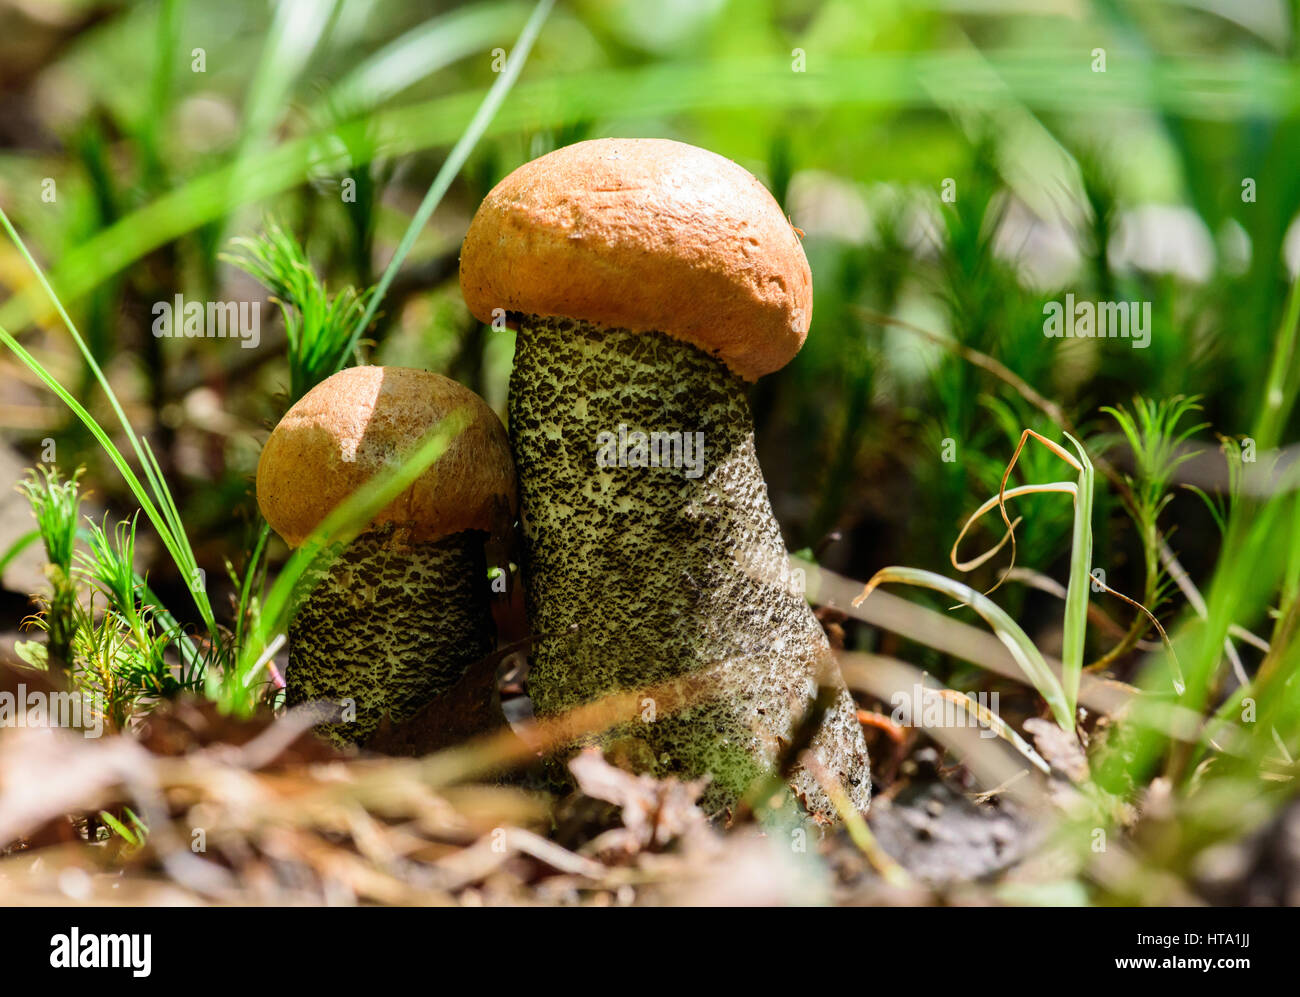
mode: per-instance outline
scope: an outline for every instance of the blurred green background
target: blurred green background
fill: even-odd
[[[504,417],[514,334],[483,327],[466,312],[457,283],[458,248],[479,201],[511,169],[558,146],[600,135],[673,137],[731,157],[762,179],[803,234],[816,288],[812,332],[796,360],[752,388],[758,451],[788,546],[855,580],[894,564],[955,576],[949,549],[969,515],[998,490],[1023,430],[1080,437],[1098,467],[1091,564],[1169,626],[1186,685],[1170,681],[1173,662],[1134,607],[1092,591],[1085,660],[1097,672],[1144,686],[1131,711],[1081,715],[1093,779],[1077,784],[1075,858],[1108,866],[1092,875],[1094,902],[1169,901],[1214,845],[1262,826],[1294,793],[1300,765],[1300,499],[1297,494],[1300,293],[1300,0],[870,2],[866,0],[570,0],[550,9],[515,81],[535,4],[298,0],[0,0],[0,205],[15,231],[0,241],[0,328],[17,339],[0,356],[0,605],[6,646],[49,582],[26,499],[12,488],[32,464],[85,469],[86,514],[120,520],[146,505],[133,557],[90,535],[95,555],[73,566],[69,534],[63,576],[111,598],[103,579],[116,570],[119,616],[157,600],[156,633],[124,637],[123,695],[119,729],[157,696],[200,687],[249,709],[267,689],[252,667],[281,621],[265,588],[288,554],[272,536],[264,559],[252,477],[263,441],[305,382],[267,287],[225,256],[270,230],[287,234],[268,276],[291,276],[317,305],[338,304],[344,340],[366,300],[380,303],[360,348],[363,360],[439,370],[478,390]],[[1061,593],[1076,549],[1069,498],[1050,493],[1016,500],[1018,573],[993,596],[1044,656],[1063,652]],[[957,690],[1000,689],[1008,723],[1045,713],[1029,687],[831,610],[821,615],[845,648],[898,656]],[[81,401],[124,453],[132,449],[95,376],[98,365],[157,459],[162,481],[151,496],[178,524],[160,522],[50,385]],[[261,341],[153,336],[154,307],[176,298],[261,303]],[[1045,307],[1068,299],[1150,306],[1150,341],[1045,336]],[[1074,480],[1058,456],[1033,443],[1009,483]],[[912,751],[869,731],[878,787],[888,792]],[[88,363],[22,254],[19,232],[86,341]],[[1150,877],[1118,849],[1096,856],[1095,832],[1119,824]],[[1263,861],[1250,889],[1291,897],[1274,864]],[[908,589],[905,597],[982,626],[945,596]],[[961,546],[966,559],[999,539],[990,517]],[[114,619],[90,607],[76,632],[114,636]],[[1005,552],[965,578],[986,590],[1009,561]],[[20,343],[45,366],[47,382],[13,349]],[[490,91],[505,97],[493,114],[475,117]],[[367,297],[396,259],[385,295]]]

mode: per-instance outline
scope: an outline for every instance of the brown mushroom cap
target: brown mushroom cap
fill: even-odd
[[[566,317],[633,331],[658,331],[692,344],[724,361],[735,373],[750,380],[785,366],[806,340],[812,309],[811,273],[798,237],[767,188],[735,162],[697,147],[662,139],[600,139],[567,146],[523,165],[500,182],[479,206],[463,245],[460,268],[462,292],[471,312],[484,323],[492,319],[494,309],[550,317]]]
[[[465,530],[493,531],[517,510],[515,474],[506,433],[498,417],[479,396],[456,382],[435,373],[400,367],[367,366],[344,369],[321,382],[290,408],[267,440],[257,468],[257,498],[264,517],[291,547],[297,547],[337,505],[385,468],[393,467],[423,442],[433,425],[463,406],[469,417],[467,425],[449,444],[447,450],[408,488],[373,518],[371,526],[393,523],[408,529],[411,540],[431,541]]]

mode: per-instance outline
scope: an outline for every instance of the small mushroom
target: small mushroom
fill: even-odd
[[[343,708],[342,719],[321,724],[317,730],[336,743],[364,743],[386,717],[398,724],[458,681],[469,666],[491,652],[493,639],[485,540],[510,528],[516,509],[515,475],[504,428],[492,410],[472,391],[436,373],[397,367],[363,366],[341,370],[312,389],[288,411],[267,440],[257,468],[257,498],[264,517],[292,548],[301,545],[332,510],[383,470],[398,465],[446,417],[460,410],[465,424],[436,462],[371,520],[365,529],[323,570],[318,570],[290,622],[286,697],[289,705],[320,700]]]
[[[460,277],[466,304],[483,322],[504,317],[519,330],[510,391],[510,434],[520,481],[525,585],[534,643],[528,687],[538,716],[552,716],[616,690],[671,686],[686,676],[708,675],[705,699],[662,715],[650,704],[643,719],[621,725],[603,739],[612,754],[656,775],[712,776],[701,803],[714,814],[726,809],[794,743],[824,675],[835,692],[810,745],[859,810],[869,804],[870,780],[866,746],[854,707],[790,563],[755,452],[746,384],[792,360],[806,337],[812,309],[811,275],[799,239],[770,193],[740,165],[705,150],[666,140],[607,138],[558,149],[515,170],[489,193],[471,223],[462,251]],[[790,777],[796,794],[819,820],[836,816],[829,795],[808,770],[798,766]]]

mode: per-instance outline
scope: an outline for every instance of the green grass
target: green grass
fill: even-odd
[[[201,656],[178,628],[153,632],[156,619],[174,620],[168,613],[138,606],[134,556],[135,522],[120,523],[112,541],[103,527],[92,526],[89,554],[82,554],[81,573],[101,592],[125,635],[115,635],[96,625],[92,600],[79,625],[86,642],[83,656],[105,690],[117,683],[164,695],[188,685],[198,663],[197,679],[224,709],[247,713],[259,700],[257,677],[277,632],[282,632],[302,575],[348,543],[372,516],[418,477],[443,451],[462,426],[456,415],[445,420],[405,459],[333,511],[279,575],[263,601],[252,591],[268,532],[264,524],[240,589],[236,632],[242,643],[233,647],[218,625],[177,505],[147,440],[134,431],[113,389],[56,292],[1,208],[0,222],[55,309],[121,424],[148,482],[141,482],[109,435],[80,402],[1,325],[0,339],[85,425],[124,478],[188,585],[207,632],[208,656]],[[359,293],[349,287],[330,297],[294,238],[273,222],[260,238],[239,241],[243,254],[234,258],[275,293],[288,332],[291,402],[348,362],[414,241],[511,89],[554,2],[539,0],[505,66],[435,178],[376,288]],[[283,4],[264,54],[263,70],[254,80],[233,178],[242,188],[259,168],[250,153],[268,125],[267,117],[308,57],[318,37],[289,30],[306,6]],[[28,490],[52,564],[70,579],[76,511],[76,482],[60,487],[47,470],[43,490]],[[73,629],[66,620],[77,604],[70,582],[56,580],[54,598],[43,622],[51,634],[51,649],[72,656]],[[162,652],[175,637],[182,641],[182,681],[175,682]],[[169,4],[159,33],[171,37],[167,20],[176,13]],[[238,201],[232,196],[225,200],[227,211]]]
[[[281,314],[287,338],[287,358],[289,374],[288,404],[292,405],[317,384],[346,365],[352,354],[352,334],[362,320],[368,292],[359,293],[350,285],[331,295],[313,268],[295,237],[274,220],[269,220],[258,236],[232,239],[235,252],[222,254],[221,258],[247,271],[269,290]]]
[[[302,549],[287,555],[257,514],[249,483],[261,435],[286,407],[336,370],[388,351],[482,379],[484,396],[504,398],[512,339],[475,325],[454,288],[455,248],[469,212],[506,170],[561,143],[595,135],[666,134],[715,149],[760,174],[806,236],[818,299],[811,334],[797,361],[753,390],[758,446],[787,538],[868,583],[909,585],[907,597],[988,625],[1020,665],[1035,709],[1088,740],[1087,806],[1060,832],[1077,857],[1060,894],[1103,902],[1130,900],[1098,871],[1089,833],[1104,826],[1149,868],[1185,871],[1199,847],[1246,831],[1246,815],[1294,796],[1300,733],[1300,509],[1295,468],[1269,479],[1273,461],[1300,437],[1300,287],[1282,264],[1283,238],[1300,208],[1300,66],[1295,57],[1300,4],[1286,4],[1292,34],[1275,38],[1186,4],[1101,3],[1068,16],[898,5],[863,19],[848,0],[809,5],[731,2],[661,49],[628,35],[617,5],[477,4],[427,18],[382,1],[363,24],[338,3],[297,30],[304,4],[236,5],[257,32],[224,34],[207,5],[164,0],[109,16],[58,58],[72,77],[141,80],[140,87],[110,88],[59,139],[0,154],[0,221],[14,249],[0,253],[0,337],[34,384],[67,408],[68,423],[11,433],[22,452],[49,435],[80,480],[42,466],[26,484],[37,522],[0,559],[5,566],[40,540],[50,569],[43,617],[51,650],[104,696],[119,730],[158,696],[195,688],[237,713],[273,697],[265,670],[295,603],[363,521],[440,454],[460,427],[452,416],[390,474],[332,515]],[[256,364],[202,342],[152,342],[133,317],[177,291],[217,298],[226,261],[246,268],[276,299],[288,348]],[[1108,250],[1135,206],[1183,206],[1218,249],[1203,280],[1117,263]],[[1151,302],[1154,328],[1149,350],[1045,339],[1042,306],[1063,296]],[[1025,273],[1051,252],[1031,241],[1017,260],[997,238],[1016,208],[1062,228],[1078,255],[1067,276],[1031,283]],[[1158,848],[1127,840],[1122,818],[1158,775],[1169,778],[1187,830]],[[1142,690],[1122,719],[1080,715],[1079,686],[1085,674],[1111,675]],[[996,680],[921,641],[897,650],[954,689]],[[229,132],[206,146],[185,134],[204,107],[230,110]],[[1185,482],[1190,449],[1219,449],[1222,485]],[[112,513],[95,524],[79,516],[80,483],[92,480]],[[199,426],[199,388],[218,395],[227,428]],[[1220,240],[1239,227],[1252,246],[1249,261],[1233,266]],[[209,44],[209,74],[189,73],[187,52],[197,35]],[[1059,586],[1064,602],[1023,585],[1012,565]],[[1192,734],[1170,732],[1174,706],[1202,719]],[[29,196],[47,174],[60,182],[56,205]],[[850,624],[850,649],[872,648],[880,633]],[[165,553],[144,570],[145,532]],[[1093,46],[1107,47],[1107,72],[1091,71]],[[997,508],[988,550],[970,555]],[[342,178],[356,181],[356,202],[338,198]],[[808,54],[806,73],[790,70],[795,46]],[[495,47],[510,54],[501,73],[490,68]],[[1120,626],[1092,624],[1103,605]],[[1168,552],[1188,571],[1175,585]],[[864,232],[842,232],[862,212]]]
[[[76,598],[73,571],[76,538],[82,497],[79,486],[80,468],[64,481],[56,467],[41,465],[30,470],[20,489],[30,503],[37,526],[35,534],[42,542],[47,562],[46,575],[51,589],[44,614],[45,628],[49,635],[48,648],[49,656],[63,667],[72,661],[72,646],[75,630],[73,611]]]

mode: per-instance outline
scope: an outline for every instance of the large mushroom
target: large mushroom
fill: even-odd
[[[257,496],[264,517],[292,548],[301,545],[333,509],[385,469],[396,466],[428,437],[440,421],[456,412],[463,425],[440,456],[420,477],[377,514],[357,537],[315,576],[290,621],[287,703],[323,701],[339,708],[342,716],[317,728],[335,743],[364,743],[385,719],[398,724],[458,681],[470,665],[492,652],[493,636],[485,539],[508,531],[516,511],[516,485],[508,441],[499,419],[476,394],[450,379],[423,370],[365,365],[343,370],[317,385],[288,411],[267,440],[257,468]]]
[[[680,685],[683,677],[708,675],[704,701],[619,725],[603,741],[638,767],[659,775],[712,776],[702,802],[714,813],[727,810],[756,778],[768,775],[799,732],[824,675],[834,694],[810,743],[824,770],[841,783],[855,806],[865,810],[870,794],[869,759],[853,701],[829,658],[828,643],[793,573],[756,456],[746,384],[787,364],[806,338],[812,308],[811,275],[799,239],[770,193],[738,164],[707,151],[664,139],[606,139],[567,146],[516,169],[489,193],[472,221],[462,250],[460,276],[467,307],[483,322],[504,317],[519,330],[507,420],[520,483],[526,595],[534,636],[529,688],[538,716],[551,716],[615,691]],[[814,817],[834,819],[832,800],[812,774],[801,766],[792,772],[792,787]]]

